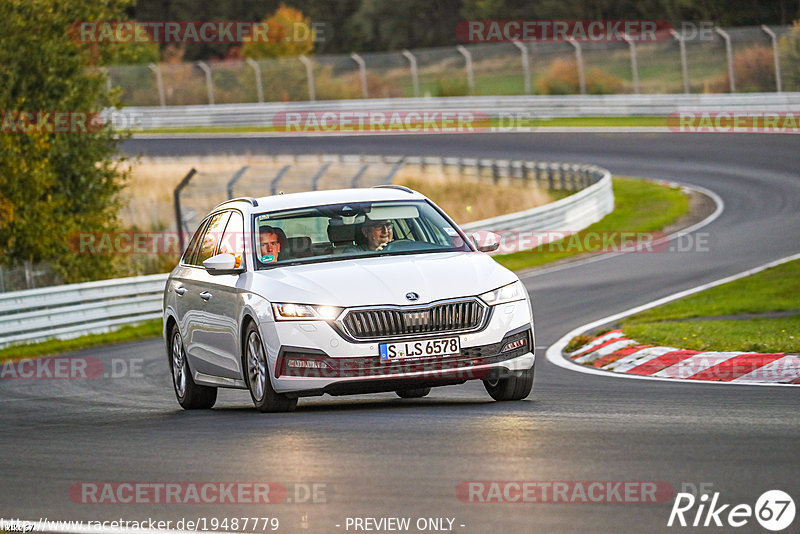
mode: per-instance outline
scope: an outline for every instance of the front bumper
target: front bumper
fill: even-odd
[[[277,392],[300,396],[330,394],[364,393],[463,383],[468,380],[500,377],[532,368],[534,363],[534,338],[529,306],[525,300],[495,306],[487,325],[481,331],[458,335],[461,343],[460,354],[446,357],[412,358],[383,362],[379,358],[379,341],[352,342],[345,339],[326,323],[321,321],[265,323],[261,327],[267,350],[273,387]],[[501,352],[507,344],[524,338],[524,343],[510,350]],[[452,337],[443,333],[440,337]]]

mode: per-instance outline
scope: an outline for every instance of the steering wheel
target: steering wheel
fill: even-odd
[[[387,251],[398,251],[409,250],[415,248],[419,244],[413,240],[405,239],[398,239],[389,242],[380,250]]]

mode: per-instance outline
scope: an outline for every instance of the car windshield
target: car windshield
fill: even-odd
[[[360,202],[310,207],[277,212],[254,214],[253,218],[256,258],[256,266],[260,269],[281,265],[346,259],[358,257],[437,252],[470,251],[469,246],[454,225],[427,201]]]

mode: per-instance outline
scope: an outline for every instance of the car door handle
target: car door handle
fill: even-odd
[[[203,291],[205,292],[200,293],[200,297],[205,301],[207,301],[211,299],[212,298],[212,294],[207,291]]]
[[[182,296],[186,293],[187,289],[185,287],[181,286],[180,286],[176,288],[175,287],[175,292],[178,296]]]

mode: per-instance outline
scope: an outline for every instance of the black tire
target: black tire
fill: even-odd
[[[256,409],[263,413],[288,412],[295,410],[297,403],[297,398],[290,398],[283,394],[276,393],[271,384],[269,366],[266,360],[266,352],[256,325],[250,322],[245,334],[245,342],[243,348],[243,369],[246,382]]]
[[[487,379],[483,381],[486,390],[493,399],[497,401],[508,401],[521,400],[527,397],[530,393],[532,389],[534,377],[534,369],[532,368],[522,372],[517,376],[512,376],[500,379]]]
[[[431,387],[422,387],[418,388],[400,390],[397,390],[396,393],[400,398],[421,398],[426,396],[431,392]]]
[[[213,387],[198,385],[193,381],[189,367],[183,342],[177,325],[173,325],[170,334],[170,352],[169,357],[173,386],[177,399],[182,408],[187,410],[196,409],[209,409],[213,407],[217,398],[217,388]]]

